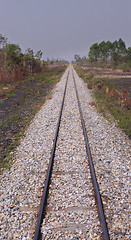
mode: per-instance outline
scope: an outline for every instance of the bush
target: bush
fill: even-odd
[[[122,63],[120,66],[119,64],[119,68],[123,70],[123,72],[129,72],[131,69],[131,63],[127,63],[126,62]]]

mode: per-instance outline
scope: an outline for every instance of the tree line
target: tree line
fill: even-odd
[[[19,45],[17,44],[9,43],[7,42],[7,38],[1,34],[0,35],[0,82],[7,82],[14,81],[22,79],[22,77],[35,74],[36,73],[41,72],[43,71],[45,67],[45,63],[44,63],[41,61],[42,57],[43,54],[41,50],[37,51],[36,55],[31,48],[27,48],[24,54],[22,51]]]
[[[126,48],[126,45],[124,41],[120,38],[117,42],[117,40],[113,42],[107,41],[108,42],[103,41],[99,43],[95,43],[91,46],[89,51],[88,58],[86,57],[85,56],[81,58],[79,55],[75,55],[75,57],[74,57],[77,63],[84,64],[96,64],[101,63],[101,64],[115,67],[115,68],[120,66],[120,67],[124,66],[130,69],[131,67],[131,47]]]

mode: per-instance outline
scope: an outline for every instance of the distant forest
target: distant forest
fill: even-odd
[[[89,51],[88,58],[85,56],[81,58],[79,55],[75,55],[74,57],[77,64],[84,65],[91,65],[101,67],[108,67],[119,68],[123,70],[124,71],[130,71],[131,69],[131,47],[126,48],[126,45],[124,41],[120,38],[117,42],[117,40],[113,42],[107,41],[108,42],[103,41],[100,43],[95,43],[91,46]]]
[[[44,62],[41,62],[42,54],[43,54],[41,50],[37,51],[37,52],[34,56],[34,53],[32,49],[30,48],[26,49],[25,53],[22,53],[22,51],[19,45],[17,44],[8,43],[6,37],[2,36],[2,34],[0,34],[0,82],[9,82],[22,79],[23,75],[24,76],[32,75],[36,73],[41,72],[44,70]]]

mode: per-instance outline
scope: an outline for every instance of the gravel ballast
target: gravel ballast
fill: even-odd
[[[48,205],[46,219],[44,220],[42,229],[43,235],[43,239],[101,239],[101,232],[99,220],[97,215],[88,165],[85,151],[84,138],[82,134],[81,124],[77,102],[74,90],[72,75],[70,70],[69,80],[60,129],[60,130],[53,171],[53,176],[49,193]],[[31,123],[25,135],[16,151],[14,162],[10,170],[6,170],[1,177],[0,188],[0,222],[1,226],[0,239],[26,239],[33,239],[35,224],[42,193],[54,137],[60,108],[62,100],[68,69],[67,69],[61,80],[56,86],[53,92],[51,100],[49,98]],[[122,131],[103,118],[90,103],[94,101],[91,96],[91,92],[87,89],[86,85],[77,75],[74,70],[79,96],[87,130],[90,145],[94,164],[102,198],[109,230],[110,239],[130,239],[129,224],[129,212],[130,196],[129,192],[130,182],[129,174],[130,170],[130,141]],[[50,227],[46,225],[49,221]]]
[[[43,223],[42,230],[42,239],[75,239],[101,239],[101,229],[96,207],[95,202],[93,187],[91,180],[90,170],[88,164],[84,138],[81,123],[78,105],[74,87],[74,85],[71,68],[70,69],[69,78],[67,86],[67,90],[65,100],[61,121],[54,162],[53,172],[47,205],[48,205],[49,213],[48,210]]]

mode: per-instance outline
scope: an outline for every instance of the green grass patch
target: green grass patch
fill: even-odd
[[[8,98],[12,98],[16,96],[16,94],[12,92],[13,93],[9,93],[6,95]]]

